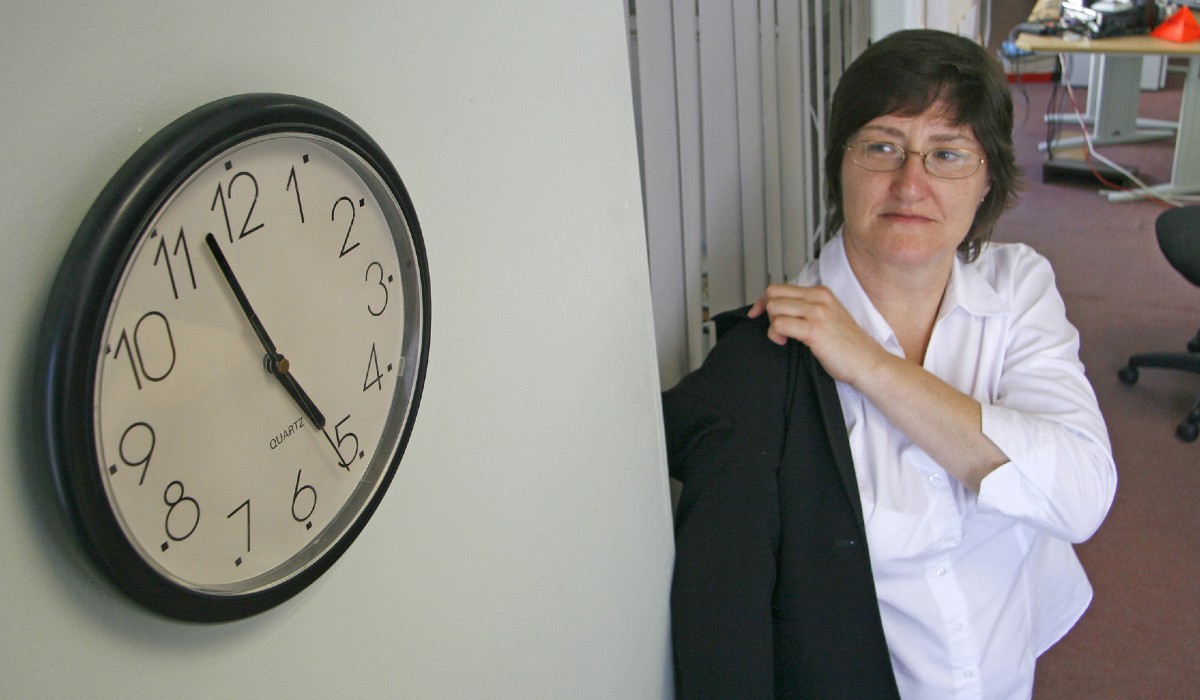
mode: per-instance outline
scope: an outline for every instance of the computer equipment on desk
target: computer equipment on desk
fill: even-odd
[[[1059,22],[1059,30],[1084,34],[1090,38],[1099,38],[1147,33],[1155,25],[1158,14],[1158,5],[1152,0],[1063,0]]]

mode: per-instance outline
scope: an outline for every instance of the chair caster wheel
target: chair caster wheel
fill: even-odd
[[[1118,371],[1117,376],[1123,383],[1131,385],[1137,382],[1139,378],[1139,372],[1136,366],[1126,366]]]
[[[1176,435],[1182,440],[1186,442],[1195,442],[1200,435],[1200,425],[1186,421],[1184,421],[1177,426]]]

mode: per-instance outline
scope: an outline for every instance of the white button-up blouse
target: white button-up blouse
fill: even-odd
[[[886,420],[874,405],[848,385],[837,383],[857,474],[882,620],[897,681],[904,698],[1030,698],[1036,658],[1072,628],[1091,600],[1092,589],[1070,543],[1090,538],[1108,512],[1116,490],[1116,471],[1105,425],[1078,354],[1079,335],[1067,319],[1049,262],[1027,245],[988,244],[974,263],[965,264],[956,259],[925,356],[923,368],[982,403],[982,430],[1011,460],[984,478],[978,495],[965,488]],[[904,355],[895,335],[861,288],[849,265],[840,235],[800,274],[797,284],[828,286],[864,330],[891,353]]]

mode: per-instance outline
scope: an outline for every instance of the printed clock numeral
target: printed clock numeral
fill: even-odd
[[[381,289],[382,298],[377,311],[374,307],[372,303],[368,303],[367,308],[368,312],[374,317],[378,317],[383,314],[387,307],[389,299],[389,292],[387,284],[393,282],[393,277],[390,275],[385,276],[383,265],[377,261],[373,261],[367,266],[364,277],[364,281],[371,281],[372,274],[372,270],[377,270],[377,286]]]
[[[344,469],[349,470],[351,464],[358,458],[363,456],[359,449],[359,441],[357,435],[352,432],[341,433],[341,427],[350,419],[351,415],[347,415],[334,426],[334,440],[336,444],[334,446],[339,458],[338,465]],[[343,450],[343,444],[348,441],[353,441],[353,447],[347,450]]]
[[[294,189],[300,224],[305,223],[304,213],[300,189],[295,166],[291,166],[285,189],[287,191],[293,191]],[[303,158],[304,162],[308,162],[309,156],[304,154]]]
[[[197,289],[196,280],[183,227],[181,227],[172,252],[169,252],[165,237],[158,237],[156,231],[152,231],[150,235],[153,238],[157,237],[159,241],[153,264],[157,266],[161,260],[166,268],[174,299],[179,299],[179,292],[171,260],[172,256],[179,257],[181,253],[187,269],[188,279],[193,290]]]
[[[197,500],[185,494],[185,487],[181,481],[175,480],[169,483],[164,491],[163,500],[168,507],[167,513],[164,520],[164,531],[170,541],[180,542],[190,537],[196,530],[199,525],[201,514],[200,506]],[[169,546],[165,541],[162,545],[162,550],[166,551]]]
[[[250,499],[247,499],[225,517],[228,519],[232,518],[240,511],[245,511],[246,535],[246,541],[245,552],[248,553],[251,551],[251,516]],[[240,566],[242,562],[241,556],[235,559],[235,565]]]
[[[372,343],[367,365],[366,374],[364,378],[363,391],[366,392],[373,386],[382,392],[383,387],[382,382],[383,374],[380,370],[376,348],[376,344]]]
[[[339,259],[345,256],[358,247],[360,243],[356,241],[351,246],[350,241],[351,234],[356,218],[356,208],[355,203],[349,196],[343,196],[338,198],[335,202],[331,212],[331,221],[337,222],[339,208],[345,211],[346,207],[340,206],[344,203],[348,206],[350,214],[349,222],[346,227],[346,233],[339,254]],[[363,200],[360,199],[358,206],[363,206]]]
[[[301,478],[302,470],[297,470],[296,480],[292,498],[291,513],[294,520],[300,523],[306,523],[306,528],[311,528],[311,518],[315,511],[317,503],[317,490],[310,484],[301,485]]]
[[[144,483],[156,442],[155,430],[147,423],[142,421],[137,421],[129,426],[123,433],[118,445],[118,452],[123,463],[129,467],[143,467],[138,482],[139,486]],[[116,474],[116,466],[110,467],[110,473]]]
[[[176,351],[169,321],[165,315],[157,311],[152,311],[144,314],[134,326],[132,339],[126,329],[122,329],[116,344],[112,349],[112,356],[115,361],[123,352],[128,358],[132,373],[139,391],[143,388],[142,379],[152,382],[160,382],[170,374],[176,363]],[[143,327],[148,321],[153,321],[148,325]],[[148,368],[147,354],[150,358]]]
[[[219,203],[230,244],[234,242],[234,229],[230,217],[230,210],[229,203],[233,201],[235,185],[240,181],[246,182],[237,190],[242,193],[237,202],[246,204],[245,217],[241,224],[237,239],[241,239],[263,228],[263,222],[251,227],[251,220],[258,201],[259,191],[257,180],[250,172],[240,171],[231,178],[227,187],[219,182],[210,210],[215,212]],[[232,169],[232,163],[227,161],[225,168]],[[252,189],[246,190],[247,185]]]

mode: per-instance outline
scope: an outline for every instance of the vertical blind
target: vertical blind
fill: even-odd
[[[870,34],[870,0],[641,0],[627,0],[630,50],[640,154],[660,377],[665,388],[699,365],[712,341],[708,316],[747,304],[759,297],[767,284],[791,279],[818,249],[824,233],[823,172],[825,122],[832,90],[846,65],[866,47]]]

